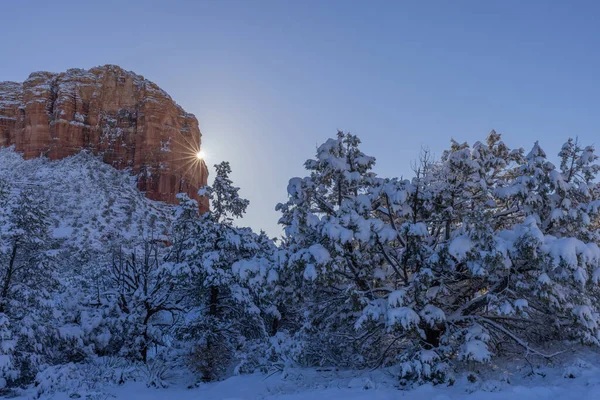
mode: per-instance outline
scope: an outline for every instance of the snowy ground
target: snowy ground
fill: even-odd
[[[141,385],[131,385],[119,388],[113,392],[117,399],[132,400],[168,399],[238,400],[242,399],[315,400],[382,400],[404,398],[408,400],[441,400],[460,399],[483,400],[507,399],[514,400],[554,399],[567,400],[585,400],[600,399],[600,384],[597,378],[565,379],[537,382],[530,384],[507,385],[495,392],[493,383],[487,387],[473,391],[465,386],[447,387],[423,386],[413,390],[401,391],[389,385],[378,385],[370,390],[359,387],[347,387],[361,382],[345,382],[341,381],[329,386],[300,388],[280,382],[276,379],[264,381],[262,377],[237,377],[220,383],[208,385],[202,388],[191,390],[182,389],[150,390]]]
[[[102,399],[145,400],[171,399],[184,400],[250,400],[254,399],[273,400],[384,400],[389,399],[426,400],[451,400],[455,399],[478,400],[534,400],[538,399],[561,400],[585,400],[600,399],[600,355],[593,352],[581,352],[560,361],[560,365],[531,366],[522,360],[506,362],[505,366],[497,365],[491,369],[478,371],[475,382],[470,382],[466,374],[460,374],[452,387],[426,385],[408,390],[399,390],[391,373],[380,371],[371,372],[294,370],[285,374],[236,376],[221,382],[205,384],[189,390],[184,383],[175,383],[167,389],[147,388],[144,383],[132,382],[104,389]],[[62,393],[43,397],[64,400],[80,396],[86,398],[85,394]]]

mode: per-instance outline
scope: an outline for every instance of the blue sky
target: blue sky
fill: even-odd
[[[600,3],[544,1],[310,1],[247,1],[34,1],[24,0],[0,2],[0,31],[3,35],[0,59],[0,80],[22,81],[34,70],[62,71],[72,67],[89,68],[96,65],[116,64],[152,79],[188,111],[198,116],[209,165],[226,159],[232,163],[234,180],[251,203],[244,223],[278,235],[276,203],[285,200],[288,179],[303,174],[303,162],[314,154],[315,146],[341,129],[353,132],[362,138],[365,152],[378,158],[376,172],[390,176],[410,175],[410,165],[424,145],[439,156],[451,138],[470,142],[483,139],[492,128],[501,133],[509,146],[530,148],[536,139],[548,153],[556,153],[566,138],[577,135],[584,144],[596,143],[600,124],[600,23]]]

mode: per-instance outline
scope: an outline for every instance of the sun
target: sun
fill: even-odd
[[[196,154],[196,158],[199,160],[203,160],[205,157],[205,152],[203,151],[198,151]]]

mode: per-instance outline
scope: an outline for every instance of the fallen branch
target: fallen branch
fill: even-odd
[[[544,358],[549,359],[566,352],[567,350],[557,352],[550,354],[545,354],[537,350],[530,347],[529,344],[524,341],[518,337],[513,333],[501,325],[496,323],[491,320],[484,317],[476,316],[466,316],[462,318],[464,319],[478,320],[500,331],[506,335],[530,353],[540,356]]]

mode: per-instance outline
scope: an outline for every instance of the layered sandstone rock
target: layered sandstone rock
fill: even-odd
[[[208,172],[205,163],[194,157],[201,147],[201,134],[194,114],[187,113],[154,83],[140,76],[112,64],[87,70],[71,69],[62,73],[34,72],[24,83],[0,82],[0,146],[13,146],[27,159],[42,156],[55,160],[70,156],[86,148],[102,156],[105,162],[119,169],[130,168],[138,177],[138,186],[149,198],[174,203],[176,193],[186,192],[196,199],[198,188],[206,184]],[[208,205],[204,202],[201,207],[205,211]]]

